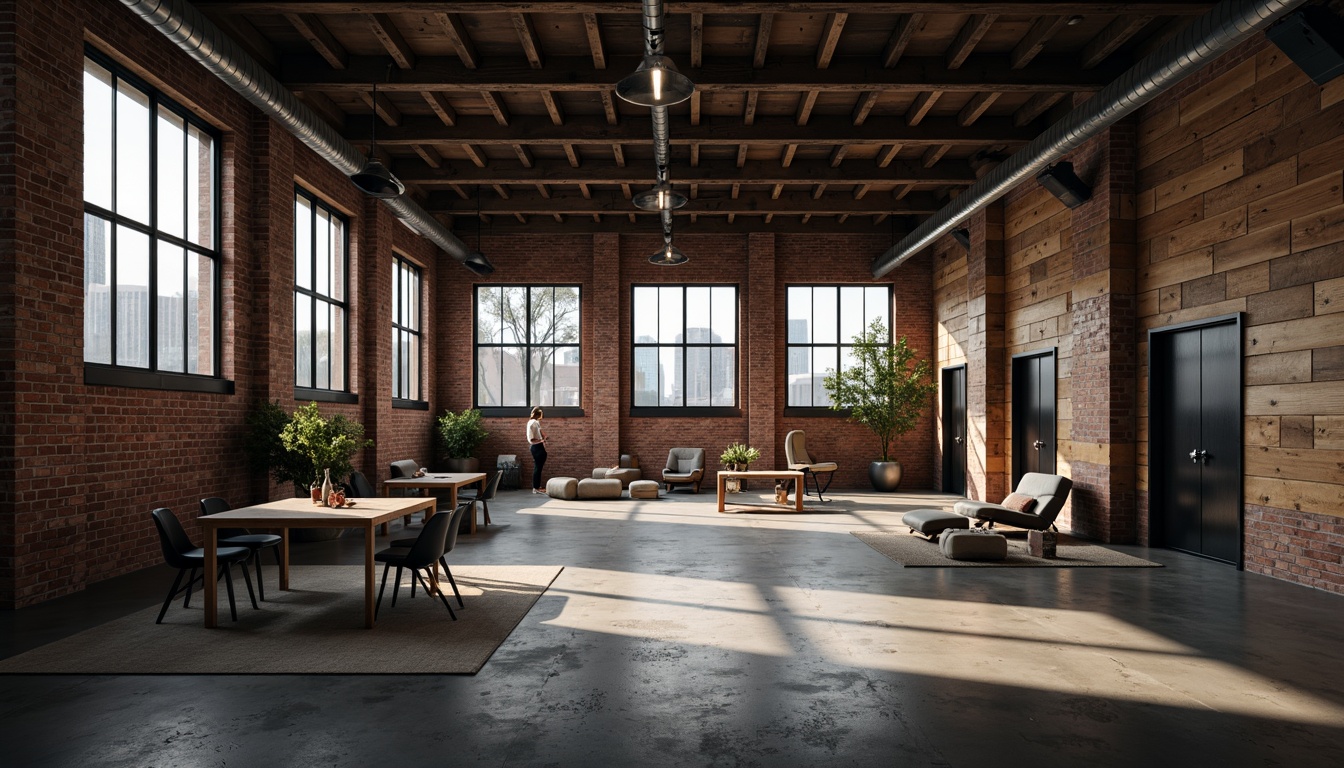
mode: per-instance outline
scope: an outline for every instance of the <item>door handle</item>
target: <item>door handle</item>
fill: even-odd
[[[1037,440],[1033,442],[1033,447],[1037,450],[1039,450],[1047,444],[1041,440]]]
[[[1189,457],[1193,463],[1199,464],[1201,461],[1206,465],[1207,465],[1209,457],[1207,450],[1194,449],[1189,453]]]
[[[963,438],[959,436],[955,437],[954,438],[954,443],[958,445],[962,444],[963,442]]]

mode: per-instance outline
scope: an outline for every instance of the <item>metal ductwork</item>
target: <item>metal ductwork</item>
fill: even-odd
[[[186,0],[120,0],[125,5],[268,116],[280,124],[317,154],[347,176],[358,173],[365,165],[366,157],[298,99],[230,38]],[[493,266],[481,254],[475,254],[445,227],[420,207],[404,196],[381,200],[413,230],[432,242],[453,258],[479,273],[493,272]]]
[[[1307,0],[1224,0],[1170,41],[1145,58],[977,182],[874,261],[871,274],[879,278],[943,237],[976,211],[999,198],[1102,131],[1143,106],[1159,94],[1271,24],[1276,19],[1303,4]]]

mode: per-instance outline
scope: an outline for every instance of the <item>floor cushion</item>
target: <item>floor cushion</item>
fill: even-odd
[[[622,486],[620,480],[612,478],[599,479],[585,478],[577,482],[577,498],[582,499],[609,499],[620,498],[622,494]]]
[[[546,492],[550,497],[565,500],[572,500],[577,498],[578,490],[578,479],[571,477],[553,477],[548,480],[546,488]]]
[[[629,493],[631,499],[655,499],[659,498],[659,483],[651,480],[635,480],[629,484]]]
[[[1004,560],[1007,555],[1007,540],[1003,535],[975,530],[946,529],[939,536],[940,550],[945,557],[956,560]]]

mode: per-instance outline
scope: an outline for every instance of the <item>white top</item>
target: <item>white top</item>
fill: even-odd
[[[527,436],[529,443],[534,444],[538,443],[542,441],[541,422],[537,419],[530,419],[527,424]]]

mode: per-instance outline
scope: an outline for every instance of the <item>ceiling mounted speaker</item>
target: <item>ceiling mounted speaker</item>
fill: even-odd
[[[1344,21],[1323,6],[1309,6],[1289,15],[1266,31],[1266,36],[1318,85],[1322,85],[1344,73]]]
[[[1081,205],[1091,197],[1091,188],[1076,175],[1070,162],[1064,161],[1048,167],[1037,175],[1037,181],[1068,207],[1072,209]]]

